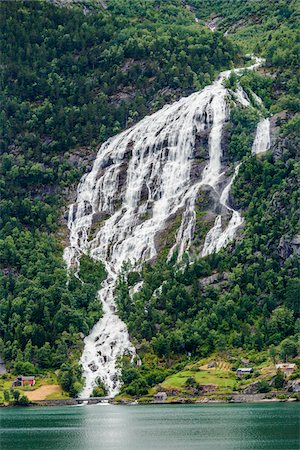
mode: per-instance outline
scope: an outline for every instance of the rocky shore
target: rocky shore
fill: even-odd
[[[215,396],[213,397],[205,396],[196,399],[186,398],[175,398],[162,401],[158,401],[154,400],[150,401],[128,400],[123,400],[117,401],[113,399],[91,398],[87,400],[76,398],[72,399],[50,400],[43,400],[32,402],[27,406],[34,407],[67,406],[93,405],[103,403],[115,405],[142,405],[165,404],[169,405],[182,404],[204,404],[211,403],[209,404],[224,403],[248,403],[271,402],[291,402],[300,401],[300,394],[291,396],[279,397],[278,392],[274,393],[264,394],[260,393],[252,394],[234,393],[228,396]],[[12,405],[4,404],[5,405],[0,405],[0,407],[13,407]]]

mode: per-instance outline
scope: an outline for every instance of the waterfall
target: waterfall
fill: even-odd
[[[222,248],[227,245],[228,242],[232,241],[235,235],[236,231],[243,223],[243,219],[240,213],[229,206],[228,202],[230,190],[234,180],[237,176],[240,165],[239,163],[235,169],[234,174],[230,181],[222,192],[220,198],[220,203],[224,208],[226,210],[232,213],[232,215],[227,226],[223,232],[222,225],[222,216],[221,214],[216,217],[214,225],[212,229],[207,233],[204,244],[202,252],[203,257],[208,255],[214,252],[218,252]]]
[[[266,152],[270,147],[270,122],[269,118],[265,118],[267,119],[261,119],[257,127],[255,139],[252,148],[252,153],[254,154],[258,154]]]
[[[68,224],[70,235],[70,245],[65,249],[64,258],[69,268],[79,268],[81,254],[88,254],[95,260],[103,260],[108,275],[97,295],[103,306],[103,316],[85,339],[81,361],[86,382],[82,398],[89,396],[99,377],[107,387],[109,396],[115,396],[120,388],[119,370],[117,366],[117,358],[127,352],[134,357],[135,350],[130,341],[127,327],[117,315],[114,299],[114,291],[123,262],[130,260],[132,267],[155,257],[158,249],[158,236],[166,228],[166,224],[175,217],[182,217],[173,250],[177,249],[180,256],[191,244],[195,223],[195,203],[200,187],[206,185],[211,187],[220,199],[221,207],[232,215],[227,228],[222,232],[222,216],[218,216],[213,228],[207,235],[203,251],[204,255],[216,251],[233,238],[236,229],[242,222],[241,216],[228,205],[228,196],[234,176],[221,193],[219,187],[224,181],[224,175],[221,171],[222,148],[221,143],[223,127],[229,114],[226,98],[228,93],[222,82],[230,75],[230,70],[222,73],[213,84],[171,105],[167,105],[159,111],[145,118],[131,128],[110,139],[101,146],[91,171],[83,176],[78,186],[76,202],[70,206]],[[198,179],[191,175],[197,134],[208,132],[209,160]],[[257,61],[250,69],[256,68],[261,62]],[[244,99],[245,94],[240,89],[239,96]]]

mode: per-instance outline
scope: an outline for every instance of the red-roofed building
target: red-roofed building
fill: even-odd
[[[35,377],[33,376],[19,376],[13,381],[12,385],[13,387],[22,386],[27,386],[25,385],[31,386],[35,385]]]

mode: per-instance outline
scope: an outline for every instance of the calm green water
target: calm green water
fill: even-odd
[[[152,449],[171,450],[177,449],[184,450],[194,449],[201,450],[246,450],[250,449],[299,450],[299,404],[275,403],[277,404],[191,405],[107,406],[62,407],[17,409],[0,409],[0,450],[33,450],[37,449],[66,450],[89,450],[93,449],[118,450],[148,450]]]

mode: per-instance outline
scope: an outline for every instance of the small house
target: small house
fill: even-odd
[[[242,377],[246,375],[248,375],[253,373],[253,368],[238,368],[236,372],[236,374],[238,377]]]
[[[13,387],[22,386],[31,386],[35,385],[35,377],[33,376],[19,376],[13,381],[12,385]]]
[[[275,365],[277,370],[281,370],[285,375],[286,376],[290,376],[294,370],[296,366],[296,364],[292,363],[280,363]]]
[[[154,401],[157,401],[161,402],[165,401],[167,399],[167,395],[166,392],[157,392],[154,396]]]

